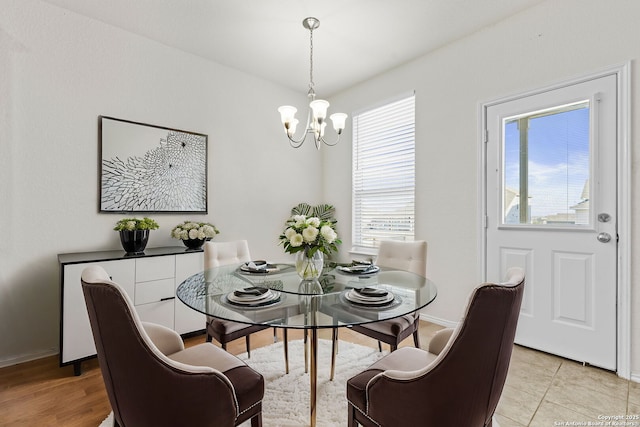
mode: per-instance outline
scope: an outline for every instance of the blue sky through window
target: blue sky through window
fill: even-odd
[[[576,211],[570,208],[581,201],[584,187],[589,178],[590,160],[589,135],[589,111],[588,102],[579,104],[579,108],[566,111],[560,107],[560,111],[541,114],[534,113],[529,117],[528,142],[528,187],[531,218],[540,217],[559,214],[572,214]],[[504,155],[505,187],[519,194],[520,156],[520,138],[517,120],[506,120],[504,131]]]

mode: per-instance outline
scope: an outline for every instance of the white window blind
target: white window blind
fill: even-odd
[[[377,248],[380,240],[414,240],[415,216],[415,95],[412,95],[354,115],[353,124],[353,243],[356,248]]]

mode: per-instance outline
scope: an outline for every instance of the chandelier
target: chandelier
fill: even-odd
[[[310,33],[310,78],[308,94],[310,108],[307,117],[307,122],[305,129],[300,138],[296,139],[295,134],[298,122],[295,116],[297,108],[290,106],[282,106],[278,108],[285,131],[292,147],[297,148],[301,147],[306,139],[308,134],[312,134],[316,148],[320,149],[320,142],[330,146],[336,145],[345,126],[347,114],[343,113],[334,113],[329,117],[337,134],[337,138],[332,142],[328,142],[324,137],[326,122],[327,110],[330,104],[326,100],[316,99],[313,77],[313,31],[318,28],[320,23],[318,19],[309,16],[302,21],[304,28],[308,29]]]

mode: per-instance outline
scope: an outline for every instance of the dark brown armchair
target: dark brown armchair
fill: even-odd
[[[358,423],[365,426],[430,426],[445,427],[449,426],[490,427],[506,379],[524,289],[524,272],[518,268],[511,268],[507,274],[507,281],[502,284],[485,283],[476,288],[471,295],[465,315],[455,330],[447,329],[440,331],[429,344],[429,352],[406,346],[384,357],[363,372],[351,378],[347,384],[347,399],[349,403],[348,426],[355,427]]]
[[[262,423],[261,413],[264,390],[264,378],[239,359],[210,343],[204,343],[185,349],[180,336],[174,331],[163,326],[141,322],[129,298],[119,285],[111,281],[104,269],[98,266],[90,266],[82,272],[82,285],[99,361],[109,400],[114,413],[114,425],[125,427],[223,426],[232,427],[250,419],[252,427],[260,427]]]

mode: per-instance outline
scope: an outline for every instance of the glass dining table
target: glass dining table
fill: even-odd
[[[247,264],[216,267],[188,277],[177,289],[176,295],[184,303],[191,308],[208,316],[253,325],[264,325],[287,329],[301,329],[310,334],[310,426],[315,427],[316,421],[318,334],[319,329],[333,329],[336,338],[336,328],[382,321],[410,314],[425,307],[435,299],[437,292],[435,284],[430,280],[409,272],[377,267],[364,271],[347,267],[326,268],[317,280],[301,280],[292,264],[270,264],[268,269],[247,268]]]

